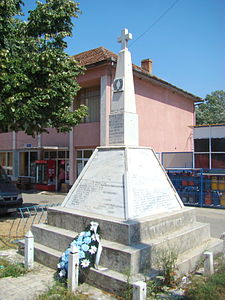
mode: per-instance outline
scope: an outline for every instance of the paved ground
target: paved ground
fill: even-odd
[[[66,194],[64,193],[47,192],[43,191],[27,190],[29,191],[23,191],[22,196],[23,194],[23,199],[24,203],[23,206],[42,205],[50,205],[61,204],[66,196]]]
[[[0,279],[0,300],[33,300],[39,295],[48,290],[52,286],[54,282],[53,278],[55,271],[42,265],[35,262],[33,270],[22,276],[16,278],[8,277]],[[83,284],[79,286],[79,292],[87,296],[91,300],[112,300],[117,299],[112,296],[102,291],[87,284]],[[11,260],[15,262],[23,262],[24,257],[16,253],[16,250],[10,250],[0,251],[0,257],[6,257]]]
[[[218,238],[220,238],[222,233],[224,233],[225,231],[225,209],[204,208],[196,208],[196,212],[197,220],[204,223],[210,223],[211,232],[211,236]]]
[[[26,274],[22,276],[15,278],[8,277],[0,279],[0,300],[30,300],[34,299],[37,295],[46,290],[53,284],[53,277],[54,271],[48,268],[42,266],[36,263],[33,271]],[[5,257],[15,262],[23,262],[23,257],[16,254],[16,250],[8,250],[6,251],[0,251],[0,256]]]

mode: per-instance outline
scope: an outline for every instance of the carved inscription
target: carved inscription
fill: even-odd
[[[173,201],[171,204],[171,197],[172,196],[167,193],[163,192],[159,193],[152,193],[151,191],[147,190],[144,189],[140,190],[134,188],[133,190],[135,202],[134,200],[133,204],[133,208],[134,214],[141,215],[146,214],[146,211],[150,212],[149,213],[153,212],[157,210],[161,210],[164,208],[169,209],[173,209]]]
[[[123,186],[117,183],[112,183],[101,181],[102,182],[91,180],[83,180],[81,184],[77,187],[76,191],[73,196],[70,203],[70,207],[82,210],[89,211],[99,214],[103,214],[110,215],[116,217],[122,217],[124,213],[124,208],[121,201],[119,201],[123,195]]]
[[[127,179],[128,199],[130,207],[130,213],[132,217],[144,216],[163,211],[169,211],[181,208],[175,195],[175,191],[171,187],[167,177],[160,165],[154,154],[152,150],[140,150],[136,149],[128,154],[129,166],[128,171],[126,175]]]
[[[111,145],[114,144],[119,144],[124,143],[124,115],[122,114],[117,114],[113,115],[110,115],[109,118],[109,142]]]

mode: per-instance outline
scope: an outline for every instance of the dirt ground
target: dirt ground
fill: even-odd
[[[22,191],[23,199],[23,206],[21,210],[10,214],[0,215],[0,249],[6,247],[7,245],[11,247],[15,247],[15,241],[19,239],[23,238],[26,233],[30,228],[32,224],[43,223],[46,221],[47,211],[46,213],[47,206],[51,206],[60,205],[63,201],[66,195],[67,194],[44,192],[36,191],[32,190]]]

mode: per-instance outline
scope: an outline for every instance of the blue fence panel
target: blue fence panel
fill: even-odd
[[[169,177],[177,191],[181,199],[185,205],[194,206],[206,207],[225,208],[225,169],[223,173],[220,169],[220,173],[216,170],[194,169],[167,169],[167,173]]]

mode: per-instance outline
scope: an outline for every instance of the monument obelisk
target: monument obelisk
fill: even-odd
[[[121,34],[121,36],[118,40],[122,46],[118,56],[115,78],[113,85],[113,94],[109,119],[109,146],[96,148],[96,149],[73,186],[62,204],[64,207],[99,215],[107,216],[123,220],[135,219],[163,212],[169,212],[178,210],[183,208],[183,204],[152,149],[144,147],[139,147],[138,129],[138,116],[136,113],[136,105],[133,78],[131,55],[127,47],[127,43],[132,37],[128,30],[124,29]]]
[[[132,35],[128,32],[127,28],[121,31],[121,37],[117,39],[121,44],[121,51],[119,52],[115,77],[113,84],[113,95],[111,105],[111,110],[109,118],[109,145],[127,145],[137,146],[139,145],[138,122],[138,116],[136,113],[136,104],[134,88],[131,54],[127,47],[128,41],[132,39]]]

